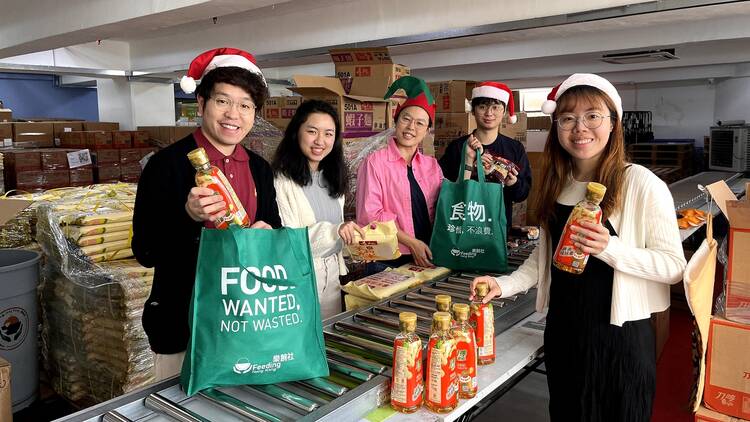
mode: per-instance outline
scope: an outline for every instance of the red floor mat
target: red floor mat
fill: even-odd
[[[657,387],[652,422],[687,422],[695,420],[688,407],[688,403],[692,384],[691,340],[691,335],[693,327],[693,319],[689,311],[673,308],[670,312],[670,334],[657,365]]]

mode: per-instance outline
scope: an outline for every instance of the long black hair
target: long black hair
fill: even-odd
[[[311,174],[308,160],[300,149],[298,132],[311,114],[316,113],[328,114],[333,120],[335,125],[335,139],[331,152],[319,163],[319,169],[322,173],[322,177],[326,184],[328,193],[331,197],[338,198],[346,193],[348,185],[348,175],[347,166],[344,160],[343,147],[339,117],[336,109],[326,102],[315,100],[306,100],[299,106],[286,129],[283,138],[276,151],[272,162],[272,166],[275,175],[284,175],[301,186],[306,186],[312,182]]]

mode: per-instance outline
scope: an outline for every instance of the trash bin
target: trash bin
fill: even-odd
[[[40,253],[17,249],[0,249],[0,355],[11,363],[11,396],[14,413],[31,404],[36,398],[38,391],[38,353],[37,348],[38,318],[36,290],[39,278],[39,267]]]

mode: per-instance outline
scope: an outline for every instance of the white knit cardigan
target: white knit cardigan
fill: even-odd
[[[632,163],[626,171],[622,210],[610,216],[609,220],[618,235],[611,237],[605,250],[589,259],[600,259],[614,269],[610,324],[620,326],[625,322],[649,318],[651,313],[663,311],[670,306],[670,285],[680,281],[686,264],[676,219],[673,198],[666,184],[644,167]],[[539,244],[528,259],[513,273],[496,279],[502,291],[502,297],[511,296],[536,285],[538,289],[536,307],[540,313],[548,307],[551,278],[550,271],[552,249],[546,232],[542,230]],[[586,183],[574,181],[572,177],[557,200],[564,205],[574,205],[585,197]]]
[[[274,184],[280,217],[283,226],[295,228],[307,227],[312,253],[314,260],[321,260],[321,254],[331,249],[340,238],[338,231],[342,223],[333,223],[326,221],[317,221],[311,206],[301,187],[294,181],[284,176],[280,175],[275,177]],[[339,275],[346,275],[347,271],[341,250],[338,254],[339,270]],[[340,196],[338,200],[343,221],[344,196]]]

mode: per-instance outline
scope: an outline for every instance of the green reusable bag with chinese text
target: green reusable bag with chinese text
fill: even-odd
[[[181,373],[181,383],[186,394],[191,395],[208,387],[253,384],[269,384],[325,376],[329,375],[325,352],[317,291],[307,229],[284,228],[275,230],[249,229],[231,226],[227,230],[203,229],[200,241],[195,283],[189,317],[191,333]]]
[[[466,143],[462,149],[461,164],[456,182],[445,179],[442,183],[438,201],[435,210],[435,220],[430,245],[434,264],[455,270],[496,272],[501,273],[507,271],[506,228],[506,220],[502,185],[485,181],[484,169],[480,161],[477,167],[478,180],[464,180],[465,153]]]

